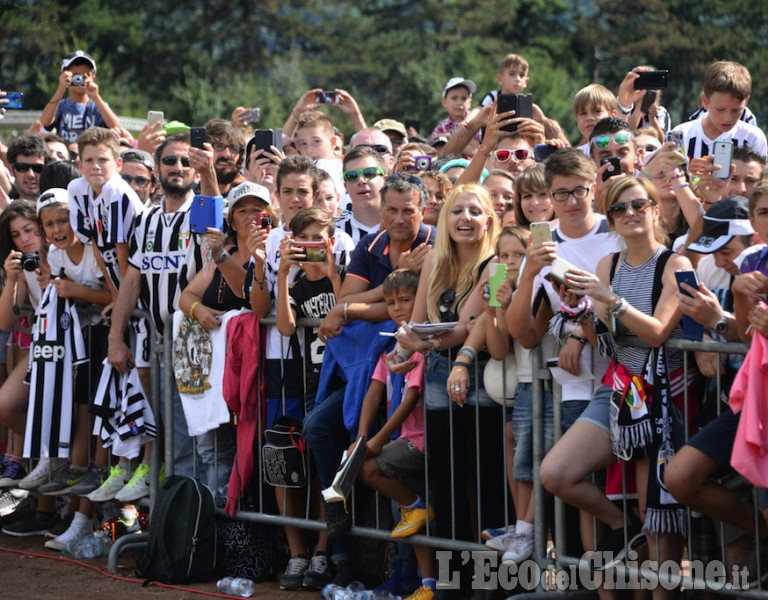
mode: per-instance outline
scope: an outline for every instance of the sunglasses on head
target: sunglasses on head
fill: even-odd
[[[380,144],[361,144],[355,147],[366,147],[371,148],[379,154],[382,155],[389,154],[391,153],[389,149],[386,145]]]
[[[380,167],[376,167],[368,167],[357,169],[348,170],[343,173],[343,178],[346,183],[355,183],[361,175],[365,180],[370,181],[376,177],[385,175],[385,171]]]
[[[628,144],[632,134],[625,132],[620,132],[612,136],[606,135],[597,136],[592,139],[592,144],[598,148],[606,148],[612,140],[619,146],[623,146]]]
[[[513,156],[516,161],[523,161],[533,157],[533,153],[530,149],[521,148],[512,150],[506,149],[500,149],[494,151],[495,160],[498,162],[508,162]]]
[[[129,175],[121,175],[122,179],[130,185],[131,183],[135,183],[138,187],[143,188],[149,184],[151,180],[145,177],[139,176],[133,177]]]
[[[644,213],[655,202],[643,198],[638,199],[633,199],[626,202],[615,202],[608,207],[607,211],[610,216],[614,218],[624,215],[630,206],[634,212],[638,214]]]
[[[32,163],[26,163],[16,162],[13,166],[15,171],[21,173],[25,173],[31,169],[35,174],[40,174],[44,168],[44,164]]]
[[[180,160],[183,167],[190,167],[189,157],[187,156],[168,155],[160,158],[162,164],[168,166],[175,166]]]

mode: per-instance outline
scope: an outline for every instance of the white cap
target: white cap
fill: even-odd
[[[270,192],[266,187],[249,181],[245,181],[240,184],[231,190],[227,197],[230,212],[239,200],[248,197],[252,197],[262,201],[269,206],[270,202]]]
[[[37,202],[37,214],[39,215],[40,211],[44,208],[51,205],[60,203],[68,206],[69,202],[69,197],[66,189],[58,188],[51,188],[41,194]]]
[[[449,80],[444,87],[443,92],[443,98],[445,98],[449,90],[453,88],[458,86],[462,86],[466,87],[469,91],[470,95],[474,94],[477,89],[477,85],[473,81],[466,79],[462,77],[454,77]]]

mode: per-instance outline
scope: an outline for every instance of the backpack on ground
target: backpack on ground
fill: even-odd
[[[147,548],[137,567],[136,575],[148,581],[158,581],[166,583],[187,583],[211,580],[215,577],[216,557],[216,517],[213,495],[207,487],[193,478],[175,475],[166,477],[160,489],[151,518]]]

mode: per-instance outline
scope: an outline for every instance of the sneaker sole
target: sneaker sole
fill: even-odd
[[[130,494],[125,495],[121,495],[118,492],[114,497],[114,499],[120,502],[133,502],[149,496],[149,488],[145,492],[134,492]]]
[[[106,502],[115,499],[116,495],[127,485],[128,481],[126,481],[121,488],[113,490],[115,492],[103,493],[100,495],[95,493],[102,488],[98,488],[92,492],[84,496],[88,499],[94,502]]]
[[[3,529],[2,532],[9,536],[16,537],[23,537],[42,536],[50,530],[50,529],[45,529],[29,532],[16,532]]]
[[[43,491],[42,489],[38,489],[38,492],[43,495],[50,496],[66,495],[71,493],[74,485],[69,485],[62,488],[53,490],[47,490]]]
[[[492,538],[485,543],[486,547],[495,551],[500,552],[506,552],[507,540],[501,540],[502,535],[496,538]]]
[[[67,545],[63,543],[57,542],[54,538],[45,542],[44,547],[50,549],[58,551],[64,550]]]
[[[422,529],[426,526],[426,521],[410,525],[401,529],[396,529],[391,532],[391,536],[394,538],[407,537],[412,535],[416,533]]]
[[[627,546],[622,549],[610,562],[605,565],[594,568],[594,571],[605,571],[615,566],[624,561],[629,551],[636,551],[648,543],[645,534],[641,532],[629,540]]]

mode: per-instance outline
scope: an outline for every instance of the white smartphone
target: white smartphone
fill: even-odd
[[[150,110],[147,114],[148,125],[152,126],[155,122],[164,122],[164,113],[161,111],[154,111]]]
[[[713,172],[713,176],[722,179],[728,179],[730,176],[733,147],[733,143],[730,141],[714,141],[713,153],[714,159],[713,164],[721,166],[720,168]]]
[[[552,241],[552,236],[549,222],[530,223],[531,239],[533,244],[548,241]]]

